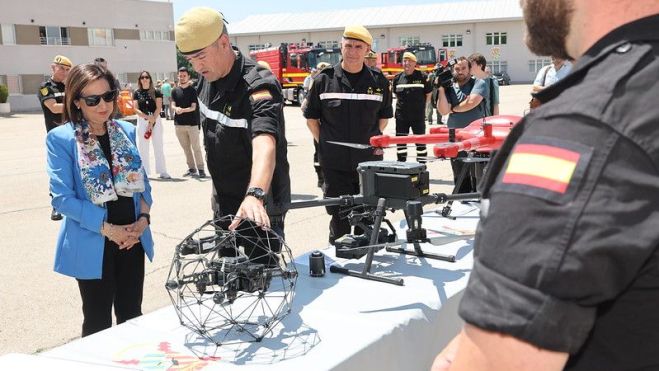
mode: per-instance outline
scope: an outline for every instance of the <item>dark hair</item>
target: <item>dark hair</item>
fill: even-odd
[[[94,59],[94,63],[105,63],[106,61],[103,57],[99,57]]]
[[[478,53],[472,53],[468,58],[470,62],[474,63],[479,66],[484,72],[486,65],[487,67],[487,62],[485,58],[482,54]]]
[[[456,58],[456,64],[462,61],[466,61],[468,65],[468,66],[471,70],[472,65],[470,60],[463,56]]]
[[[189,74],[189,71],[187,67],[183,66],[179,68],[178,71],[179,72],[185,72]]]
[[[145,70],[143,70],[138,74],[137,85],[139,90],[142,90],[141,77],[144,74],[148,75],[149,79],[149,84],[148,93],[151,98],[155,103],[156,99],[155,92],[155,87],[152,76],[151,76],[149,72]]]
[[[75,124],[82,122],[84,119],[81,109],[75,105],[75,101],[81,98],[82,90],[93,81],[104,79],[108,82],[111,90],[118,90],[119,86],[115,86],[115,77],[110,71],[96,64],[89,63],[87,64],[80,64],[75,66],[70,70],[65,83],[65,105],[63,113],[64,122],[70,121]],[[110,117],[115,115],[118,109],[118,107],[116,99],[113,103],[113,111]]]

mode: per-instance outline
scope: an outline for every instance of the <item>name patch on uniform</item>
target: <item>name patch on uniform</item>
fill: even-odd
[[[271,94],[268,90],[260,90],[251,94],[250,98],[254,101],[263,100],[270,100],[273,98]]]
[[[567,201],[571,196],[576,193],[576,189],[583,178],[592,154],[592,148],[576,143],[558,139],[557,138],[533,138],[533,142],[519,143],[513,149],[499,183],[499,190],[525,194],[558,202]]]
[[[49,92],[48,88],[44,87],[45,88],[41,88],[40,91],[41,95],[46,96],[47,96]]]

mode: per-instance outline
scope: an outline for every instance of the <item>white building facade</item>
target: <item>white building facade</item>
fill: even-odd
[[[251,16],[240,22],[230,23],[227,27],[233,43],[245,53],[255,49],[287,43],[311,43],[326,46],[339,45],[344,27],[351,24],[360,24],[365,26],[374,37],[373,50],[380,53],[405,44],[430,43],[438,50],[443,49],[449,58],[469,55],[475,52],[483,54],[493,72],[506,71],[513,82],[526,83],[532,81],[540,67],[550,63],[549,57],[539,57],[531,53],[524,43],[524,25],[519,0],[485,0],[401,6],[307,13],[292,13]]]
[[[54,56],[59,54],[69,57],[74,64],[89,63],[99,56],[108,62],[108,67],[124,85],[130,83],[135,88],[139,73],[143,70],[149,71],[155,80],[174,77],[177,67],[172,3],[159,1],[127,0],[102,1],[98,0],[68,0],[57,2],[45,0],[0,0],[0,79],[0,84],[8,85],[10,93],[9,101],[13,111],[28,111],[40,109],[36,95],[39,85],[51,74],[50,65]]]

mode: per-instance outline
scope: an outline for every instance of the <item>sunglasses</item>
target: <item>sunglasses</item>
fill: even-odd
[[[140,79],[149,79],[150,81],[150,77],[148,76],[140,76]]]
[[[99,105],[101,98],[106,102],[112,102],[116,99],[117,95],[117,90],[112,90],[104,93],[100,95],[80,96],[80,99],[84,99],[86,106],[93,107]]]

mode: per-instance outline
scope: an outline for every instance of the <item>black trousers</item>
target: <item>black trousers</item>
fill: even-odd
[[[461,183],[457,189],[453,193],[467,193],[476,192],[477,188],[477,180],[475,174],[475,170],[473,164],[468,164],[458,159],[463,158],[467,156],[467,152],[458,152],[458,158],[451,159],[451,165],[453,173],[454,179],[454,184],[457,188],[460,174],[464,168],[465,173]]]
[[[337,197],[343,195],[354,195],[359,194],[360,190],[359,183],[359,177],[357,171],[345,171],[334,169],[329,169],[324,166],[323,171],[325,184],[324,185],[324,196],[328,198],[331,197]],[[331,218],[329,226],[329,243],[333,244],[336,239],[346,234],[351,233],[351,227],[347,218],[350,208],[346,208],[337,206],[327,206],[326,209]],[[354,234],[359,234],[363,232],[361,228],[355,228]]]
[[[411,127],[413,134],[425,134],[425,124],[423,119],[417,120],[406,120],[396,119],[396,136],[407,136],[409,133]],[[416,144],[416,150],[417,162],[425,163],[427,159],[427,149],[425,144]],[[407,156],[407,145],[397,145],[397,160],[405,163]]]
[[[82,307],[84,318],[82,328],[82,338],[111,327],[112,323],[112,310],[113,304],[117,324],[142,315],[141,308],[143,296],[144,270],[144,251],[140,242],[128,250],[122,250],[114,243],[105,238],[102,274],[102,278],[86,280],[82,279],[77,279],[82,301]]]

